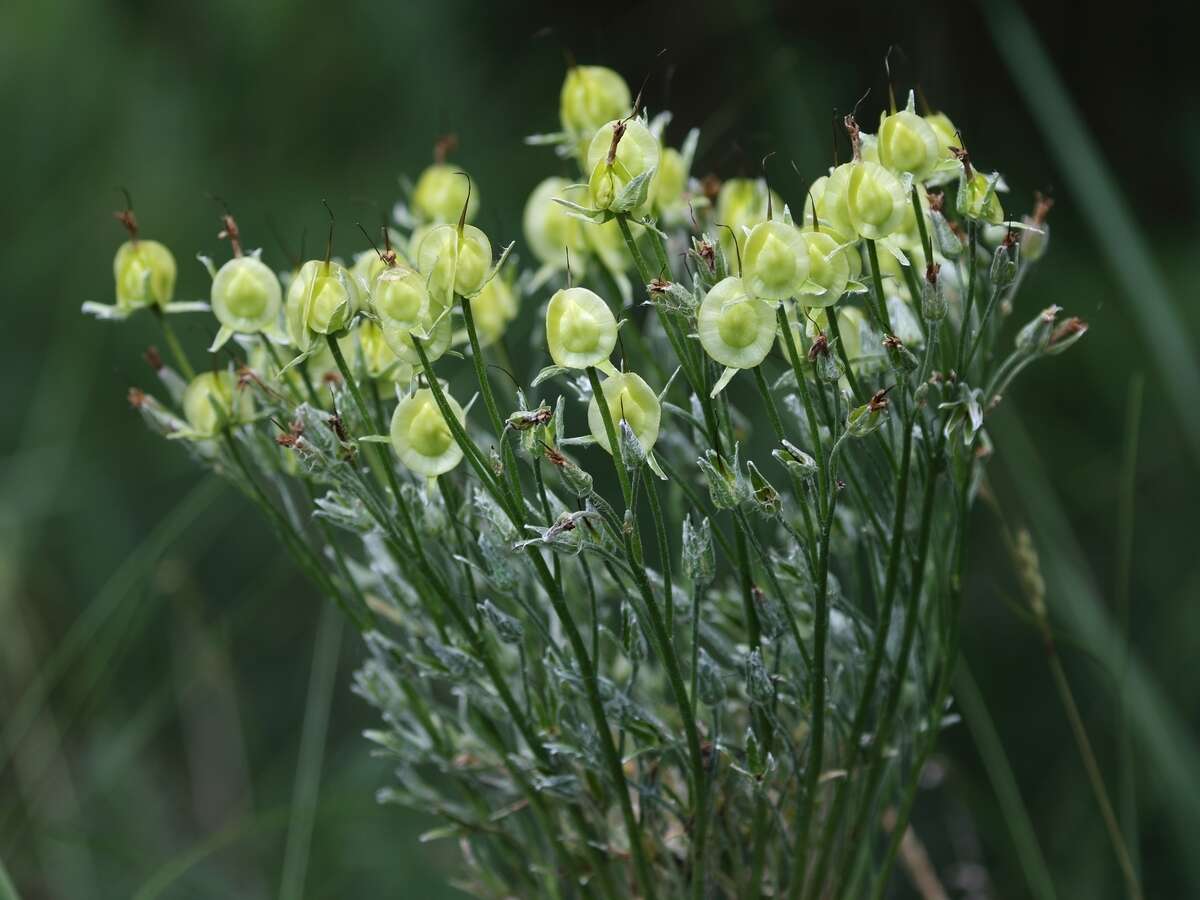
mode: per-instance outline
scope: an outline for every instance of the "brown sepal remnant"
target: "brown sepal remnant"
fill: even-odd
[[[139,409],[146,403],[147,397],[144,391],[136,387],[131,387],[128,392],[127,398],[132,408]]]
[[[809,349],[807,355],[809,362],[815,362],[818,357],[828,355],[829,351],[828,337],[822,332],[817,335]]]
[[[160,353],[156,346],[150,345],[144,352],[143,357],[146,362],[155,373],[160,372],[164,367],[164,363]]]
[[[459,140],[457,134],[453,133],[449,133],[439,137],[434,145],[433,156],[435,164],[441,165],[444,164],[447,158],[459,148]]]

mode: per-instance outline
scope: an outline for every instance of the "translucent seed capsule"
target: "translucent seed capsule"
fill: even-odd
[[[802,233],[793,226],[781,221],[766,221],[755,226],[746,240],[742,262],[742,279],[748,292],[756,297],[773,300],[782,300],[800,294],[809,275],[810,266],[808,245]]]
[[[851,273],[850,254],[833,236],[824,231],[801,233],[807,245],[809,268],[808,285],[802,289],[804,303],[811,307],[828,307],[837,302],[845,292]]]
[[[238,424],[249,421],[253,415],[253,397],[248,391],[240,390],[232,371],[202,372],[190,382],[184,392],[181,405],[187,423],[199,437],[214,437],[225,423]]]
[[[974,169],[968,170],[965,165],[960,176],[956,202],[957,210],[961,215],[995,225],[1004,221],[1004,212],[996,190],[998,176],[994,175],[989,177]]]
[[[593,291],[579,286],[558,291],[552,298],[547,308],[546,327],[548,348],[555,365],[580,369],[607,363],[617,341],[617,322],[607,303]]]
[[[380,322],[384,340],[401,362],[415,366],[422,363],[413,339],[415,333],[420,340],[427,359],[431,363],[442,357],[452,344],[453,334],[449,308],[438,302],[431,300],[426,313],[416,325],[399,325],[382,318]]]
[[[311,260],[302,265],[289,285],[285,305],[288,333],[295,346],[304,350],[312,343],[312,336],[333,334],[344,329],[361,302],[361,294],[358,280],[341,264],[320,260]]]
[[[644,451],[649,453],[658,438],[661,415],[660,403],[655,393],[641,377],[633,373],[618,373],[607,378],[601,385],[603,397],[614,425],[623,420],[627,422]],[[593,397],[588,406],[588,420],[590,432],[600,446],[608,452],[612,452],[597,399]]]
[[[774,305],[751,296],[740,277],[730,276],[718,283],[709,291],[700,305],[697,317],[698,330],[702,347],[712,359],[724,366],[737,369],[748,369],[759,365],[769,353],[776,336],[776,325]]]
[[[907,108],[883,118],[878,134],[877,143],[879,163],[897,175],[906,173],[921,181],[931,173],[943,156],[937,133],[928,121],[916,114],[914,97],[910,91]]]
[[[389,327],[402,330],[410,330],[419,326],[426,318],[430,308],[431,301],[424,277],[416,271],[403,266],[393,266],[380,270],[372,283],[370,295],[370,306],[380,322]]]
[[[856,233],[867,239],[880,240],[900,229],[903,224],[909,199],[899,179],[884,167],[876,163],[860,161],[852,164],[846,197],[849,219]]]
[[[563,130],[569,134],[581,157],[586,152],[587,142],[604,123],[628,115],[633,105],[629,89],[623,78],[613,70],[598,66],[573,66],[568,70],[560,95],[560,119]]]
[[[275,272],[257,258],[249,255],[229,259],[218,271],[213,280],[211,296],[212,311],[221,325],[235,332],[249,334],[262,332],[277,321],[282,301],[282,290]]]
[[[463,454],[439,408],[432,392],[426,387],[401,400],[393,414],[390,431],[391,442],[402,463],[416,474],[432,478],[450,471],[461,461]],[[451,411],[460,423],[465,423],[465,414],[457,402],[447,394],[446,401]]]
[[[668,215],[677,217],[680,210],[686,215],[685,193],[687,188],[688,174],[687,166],[683,155],[674,148],[667,147],[662,149],[658,170],[654,180],[652,199],[655,210],[661,215]]]
[[[764,179],[733,178],[722,183],[716,201],[716,221],[729,228],[721,228],[719,240],[728,260],[732,262],[745,245],[745,230],[767,219],[768,197],[774,210],[782,210],[784,205],[781,197],[769,189]],[[734,238],[738,247],[735,252]]]
[[[512,285],[502,277],[495,277],[486,283],[479,293],[471,299],[470,304],[479,343],[481,348],[490,346],[502,337],[510,324],[516,317],[519,311],[517,294]]]
[[[613,120],[597,130],[588,147],[585,165],[593,204],[597,209],[609,209],[619,204],[625,190],[634,180],[644,176],[652,178],[659,164],[661,151],[659,141],[642,122],[635,120]],[[651,184],[645,183],[645,195],[632,209],[641,208],[649,200]],[[608,160],[616,132],[622,132],[613,159]]]
[[[830,175],[819,178],[811,185],[805,198],[803,220],[805,229],[816,229],[829,234],[840,243],[845,244],[857,239],[858,235],[850,219],[847,198],[853,165],[848,163],[833,169]],[[814,219],[814,204],[816,215]]]
[[[173,297],[177,271],[176,263],[172,253],[165,245],[153,240],[138,239],[124,242],[118,249],[114,258],[114,269],[116,304],[119,310],[127,313],[151,305],[165,306]]]
[[[523,228],[527,244],[540,262],[558,268],[565,268],[566,257],[569,252],[572,271],[581,276],[586,270],[586,257],[588,246],[584,232],[585,224],[569,214],[567,208],[556,202],[556,198],[574,199],[567,189],[572,183],[565,178],[551,177],[542,181],[529,196],[524,209]]]
[[[470,182],[457,167],[444,164],[434,164],[425,169],[417,180],[411,199],[412,210],[419,222],[425,223],[442,224],[457,222],[466,203],[466,221],[472,221],[478,212],[479,198],[477,191],[470,190]]]
[[[387,378],[399,385],[409,385],[413,376],[413,367],[411,363],[402,362],[386,341],[382,326],[368,319],[363,321],[361,325],[339,342],[345,355],[352,359],[360,359],[362,368],[368,377],[374,380]]]
[[[492,247],[484,231],[466,224],[461,230],[451,225],[441,225],[428,232],[422,240],[417,256],[419,269],[427,278],[430,291],[444,302],[450,302],[452,294],[470,296],[481,288],[492,266]]]

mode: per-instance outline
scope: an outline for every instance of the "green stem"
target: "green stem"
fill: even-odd
[[[151,306],[157,317],[165,340],[172,355],[182,375],[190,382],[196,377],[196,373],[189,361],[177,336],[166,315],[158,305]]]
[[[592,389],[594,398],[600,412],[609,446],[610,452],[627,510],[632,504],[632,487],[629,474],[622,457],[621,446],[606,398],[603,392],[598,373],[595,367],[589,366],[587,372]]]

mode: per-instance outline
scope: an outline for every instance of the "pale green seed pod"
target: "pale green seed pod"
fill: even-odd
[[[909,198],[898,178],[878,163],[859,161],[852,164],[846,198],[849,219],[857,234],[867,239],[878,240],[885,238],[902,227]]]
[[[924,119],[933,131],[937,142],[939,160],[953,159],[954,155],[949,148],[960,146],[957,129],[946,114],[938,112],[925,115]]]
[[[492,266],[492,247],[484,231],[467,224],[461,229],[451,225],[441,225],[429,232],[422,241],[418,253],[418,267],[428,280],[429,289],[434,296],[449,303],[452,294],[471,296],[482,287]]]
[[[153,240],[137,239],[124,242],[118,249],[114,258],[114,268],[116,307],[126,313],[152,305],[164,306],[172,300],[177,272],[176,262],[172,253],[165,245]]]
[[[780,300],[799,295],[809,275],[810,266],[808,245],[802,233],[793,226],[781,221],[766,221],[755,226],[746,241],[742,261],[742,278],[746,290],[752,295],[763,299]]]
[[[547,344],[554,364],[568,368],[582,369],[607,363],[617,341],[617,322],[607,303],[593,291],[579,286],[556,291],[547,308],[546,321]]]
[[[402,362],[388,344],[382,326],[368,319],[362,322],[359,327],[338,342],[344,353],[349,359],[359,359],[367,376],[373,380],[386,379],[405,386],[411,383],[413,375],[413,364]]]
[[[463,454],[431,391],[425,387],[400,401],[393,415],[390,430],[391,443],[402,463],[409,469],[420,476],[431,478],[447,473],[456,467],[463,458]],[[461,407],[453,398],[445,394],[447,405],[460,424],[465,424],[465,414]]]
[[[897,175],[908,173],[916,180],[922,180],[931,173],[943,156],[936,131],[926,120],[916,114],[910,94],[909,107],[886,117],[881,123],[877,140],[879,163]]]
[[[310,346],[314,334],[321,335],[334,334],[347,326],[353,313],[361,305],[361,292],[358,279],[340,264],[321,260],[310,260],[302,265],[289,285],[285,305],[285,311],[289,336],[295,346],[302,350]]]
[[[426,319],[432,302],[423,275],[404,266],[390,266],[380,270],[375,277],[371,287],[370,306],[382,324],[393,329],[408,330],[419,327]]]
[[[559,198],[572,199],[566,189],[572,184],[565,178],[551,177],[542,181],[529,196],[524,209],[523,228],[527,244],[540,262],[558,268],[565,268],[566,256],[570,254],[572,270],[581,275],[585,272],[588,246],[584,231],[587,225],[570,215],[566,207],[555,201]]]
[[[810,187],[804,199],[803,225],[806,230],[816,229],[829,234],[840,243],[845,244],[856,240],[858,235],[850,219],[847,199],[850,177],[853,170],[852,164],[843,164],[833,169],[829,175],[818,178]],[[814,219],[814,204],[816,215]]]
[[[699,308],[697,316],[698,330],[701,344],[707,354],[723,366],[736,369],[748,369],[759,365],[767,356],[776,337],[776,322],[774,305],[752,296],[747,290],[742,279],[730,276],[717,283],[706,295]]]
[[[225,424],[241,424],[251,420],[254,412],[253,395],[248,391],[239,389],[234,373],[227,371],[200,373],[188,384],[184,392],[181,405],[186,421],[198,437],[213,438]]]
[[[629,89],[623,78],[613,70],[598,66],[573,66],[567,72],[560,95],[560,121],[563,129],[572,138],[572,142],[581,157],[586,153],[587,142],[603,124],[628,115],[633,105]]]
[[[481,348],[490,346],[503,336],[508,326],[516,317],[519,311],[517,295],[511,284],[504,278],[498,276],[491,279],[470,302],[473,319]]]
[[[684,200],[687,187],[688,172],[683,155],[675,148],[665,147],[661,152],[658,170],[654,180],[652,199],[654,208],[661,214],[674,214],[682,208],[686,210]]]
[[[655,393],[641,377],[633,373],[619,373],[609,376],[601,385],[602,393],[614,425],[618,424],[622,419],[627,422],[644,452],[649,453],[658,438],[661,416],[660,403]],[[588,406],[588,421],[591,434],[603,449],[612,453],[597,398],[593,397]]]
[[[213,313],[221,325],[237,333],[254,334],[264,331],[277,322],[282,300],[282,290],[276,273],[259,259],[251,256],[242,256],[231,259],[222,266],[213,279],[211,301]]]
[[[719,240],[728,260],[732,262],[746,244],[745,229],[751,228],[767,219],[768,197],[774,210],[782,210],[784,205],[782,198],[768,187],[764,179],[733,178],[722,183],[716,200],[715,221],[729,227],[720,229]],[[734,243],[735,237],[737,246],[735,251]]]
[[[828,307],[837,302],[845,292],[851,273],[851,254],[827,231],[801,233],[807,245],[809,269],[808,278],[809,286],[802,290],[804,304],[811,307]]]
[[[635,120],[614,120],[602,126],[597,130],[588,147],[584,171],[589,173],[589,188],[594,206],[599,209],[609,209],[617,202],[625,188],[637,178],[648,175],[652,177],[659,164],[661,153],[659,141],[642,122]],[[623,133],[620,139],[612,163],[608,159],[615,131],[622,129]],[[647,201],[651,186],[647,185]]]
[[[456,167],[444,164],[434,164],[425,169],[417,180],[411,199],[412,212],[420,223],[444,224],[457,222],[466,204],[466,221],[474,220],[480,203],[477,191],[473,191],[467,177]]]
[[[1004,211],[995,188],[996,176],[989,178],[973,168],[969,174],[965,165],[960,176],[956,200],[957,210],[961,215],[995,225],[1004,221]]]
[[[597,226],[586,226],[584,232],[585,239],[591,251],[609,272],[618,273],[627,271],[634,265],[617,221],[614,219]],[[643,229],[631,221],[630,228],[636,242]],[[576,264],[572,257],[572,268]]]
[[[416,326],[401,326],[381,318],[380,323],[384,340],[401,362],[414,366],[420,365],[421,361],[413,340],[414,331],[422,342],[422,347],[430,364],[440,358],[448,351],[452,343],[453,335],[449,308],[432,299],[424,316]]]
[[[861,310],[855,307],[843,305],[836,310],[838,330],[842,340],[847,359],[852,363],[863,359],[866,355],[863,338],[864,330],[868,327],[865,315]],[[816,337],[820,331],[828,332],[828,309],[819,309],[813,311],[807,322],[807,332],[810,340]]]

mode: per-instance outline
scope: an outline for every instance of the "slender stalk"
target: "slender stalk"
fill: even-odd
[[[597,370],[593,367],[587,367],[587,374],[592,387],[593,395],[600,412],[614,465],[626,507],[631,508],[633,495],[631,479],[622,457],[621,446],[608,404],[604,394]]]
[[[964,302],[962,318],[960,329],[957,363],[956,368],[959,373],[965,373],[966,348],[968,336],[971,332],[971,316],[976,288],[978,224],[974,219],[968,219],[967,223],[968,239],[968,286],[966,298]]]
[[[189,361],[185,352],[176,334],[165,313],[156,304],[152,308],[159,322],[165,341],[180,372],[190,382],[196,377],[196,373]]]

